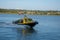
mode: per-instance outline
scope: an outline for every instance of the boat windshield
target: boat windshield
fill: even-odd
[[[28,21],[32,21],[33,20],[29,18]]]
[[[34,21],[30,18],[24,18],[25,22],[29,22]]]
[[[32,19],[27,17],[26,15],[24,18],[25,22],[29,22],[34,21]]]

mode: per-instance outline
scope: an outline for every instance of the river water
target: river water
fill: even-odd
[[[33,19],[34,21],[38,21],[39,23],[31,30],[25,27],[28,25],[21,25],[13,24],[12,22],[19,19],[24,17],[24,15],[12,14],[0,14],[0,40],[60,40],[60,16],[47,16],[33,15],[27,15],[28,17]]]

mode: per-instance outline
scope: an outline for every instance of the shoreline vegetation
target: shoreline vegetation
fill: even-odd
[[[51,11],[46,11],[34,10],[27,10],[15,9],[4,9],[0,8],[0,13],[3,14],[3,13],[6,14],[6,13],[9,14],[25,14],[36,15],[60,15],[60,11],[55,11],[49,10]]]

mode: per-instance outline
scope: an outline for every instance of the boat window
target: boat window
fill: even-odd
[[[29,22],[33,20],[29,18],[24,20],[26,21],[24,22]]]
[[[25,19],[25,22],[27,22],[27,19]]]
[[[23,20],[20,20],[20,23],[23,23]]]
[[[32,19],[27,19],[30,21],[32,21]]]

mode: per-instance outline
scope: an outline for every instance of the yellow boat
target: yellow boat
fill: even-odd
[[[19,19],[19,20],[12,22],[15,24],[23,25],[27,25],[31,27],[31,28],[35,26],[35,25],[39,23],[37,21],[33,21],[32,19],[25,16],[23,19]]]

